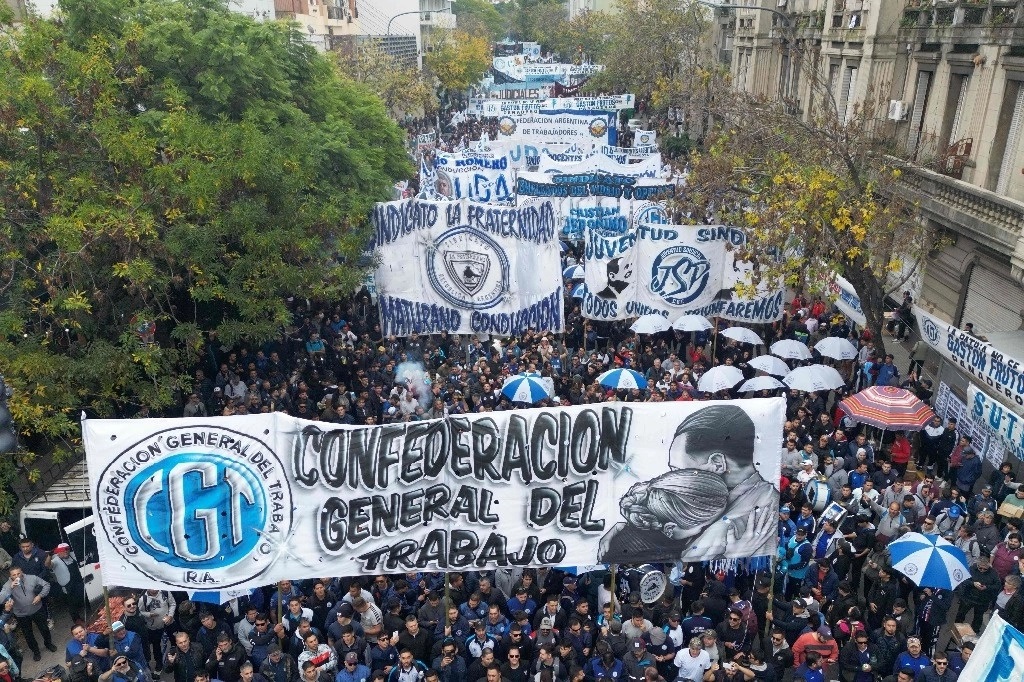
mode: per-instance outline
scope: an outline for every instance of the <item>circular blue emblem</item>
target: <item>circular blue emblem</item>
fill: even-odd
[[[262,485],[246,464],[216,454],[183,452],[164,459],[146,468],[125,487],[125,504],[139,512],[128,516],[128,530],[136,544],[156,560],[180,568],[208,569],[234,563],[248,556],[260,539],[254,530],[264,528],[267,512],[267,502]]]
[[[260,576],[274,563],[291,532],[293,520],[291,484],[283,463],[266,443],[243,432],[216,426],[187,424],[153,433],[125,449],[101,472],[94,493],[99,510],[96,535],[102,534],[101,560],[119,566],[121,572],[137,571],[148,578],[187,589],[217,590],[240,585]]]
[[[675,306],[685,306],[696,300],[703,292],[709,281],[711,264],[701,251],[693,247],[685,245],[676,245],[663,250],[654,260],[651,267],[650,290],[669,304]]]
[[[483,310],[495,307],[508,292],[510,264],[504,249],[487,234],[466,226],[447,231],[436,240],[428,256],[427,271],[431,286],[438,295],[453,306],[466,309]]]
[[[930,345],[937,346],[939,341],[940,331],[938,327],[930,318],[922,317],[923,321],[922,326],[923,335]]]

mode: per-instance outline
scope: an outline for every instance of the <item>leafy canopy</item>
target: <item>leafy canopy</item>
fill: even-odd
[[[340,76],[334,64],[306,43],[292,24],[254,22],[217,0],[62,0],[62,19],[31,20],[18,30],[5,23],[0,62],[0,356],[0,369],[15,392],[10,406],[30,447],[56,441],[73,448],[79,410],[110,416],[138,406],[167,407],[183,382],[178,378],[200,353],[209,332],[226,343],[272,339],[290,320],[285,301],[287,296],[330,297],[351,289],[361,277],[353,265],[366,239],[366,214],[375,201],[387,198],[394,181],[411,173],[398,127],[388,119],[382,103],[368,89]],[[149,321],[157,323],[157,343],[141,344],[134,330]]]
[[[480,35],[472,35],[460,29],[438,33],[431,52],[425,58],[426,65],[444,88],[450,91],[462,91],[479,82],[491,67],[492,59],[491,45],[486,36]]]

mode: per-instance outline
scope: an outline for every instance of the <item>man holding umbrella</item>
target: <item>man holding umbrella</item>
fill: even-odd
[[[980,632],[982,628],[984,615],[994,604],[1000,590],[1001,582],[997,573],[991,566],[989,554],[981,554],[975,567],[971,568],[969,580],[961,586],[959,595],[960,603],[956,618],[956,622],[965,622],[966,615],[973,611],[971,625],[975,632]]]

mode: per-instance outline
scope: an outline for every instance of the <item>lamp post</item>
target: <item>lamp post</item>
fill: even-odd
[[[387,24],[386,31],[386,35],[390,36],[390,31],[391,25],[394,20],[395,19],[403,16],[429,14],[435,13],[450,12],[452,7],[450,5],[440,10],[418,10],[403,12],[390,17]]]

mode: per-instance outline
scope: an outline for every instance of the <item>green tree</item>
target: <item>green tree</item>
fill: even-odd
[[[426,55],[425,64],[436,77],[443,88],[450,92],[460,92],[479,82],[491,67],[492,59],[491,45],[485,36],[472,35],[460,29],[456,29],[452,31],[438,32],[432,50]]]
[[[568,21],[568,5],[562,0],[514,0],[504,5],[508,13],[509,33],[513,39],[521,41],[532,41],[540,43],[543,49],[553,49],[551,46],[563,30]]]
[[[496,9],[495,5],[486,0],[458,0],[452,3],[452,12],[456,15],[458,28],[470,34],[484,34],[490,42],[496,42],[502,39],[507,32],[506,18]]]
[[[354,264],[367,239],[366,215],[375,201],[387,198],[394,181],[411,173],[399,130],[369,89],[341,77],[333,63],[308,44],[293,24],[252,22],[217,0],[62,0],[62,19],[4,26],[0,83],[0,370],[14,390],[11,409],[29,447],[75,448],[79,410],[110,417],[142,406],[159,409],[172,405],[210,333],[226,344],[273,339],[290,320],[286,296],[328,298],[352,290],[362,275]],[[136,331],[150,321],[158,325],[154,343],[143,343]]]
[[[416,116],[435,111],[438,104],[434,89],[426,80],[423,73],[414,66],[407,66],[393,55],[385,51],[380,41],[373,40],[358,46],[349,53],[338,53],[338,64],[343,75],[370,88],[383,102],[392,119],[401,120],[407,113]]]

